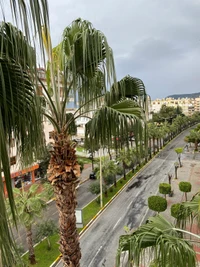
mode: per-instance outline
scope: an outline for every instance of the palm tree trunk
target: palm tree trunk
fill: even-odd
[[[79,263],[81,256],[79,241],[79,237],[76,226],[76,222],[75,209],[77,204],[76,195],[76,187],[78,178],[76,177],[80,175],[80,168],[76,160],[75,150],[67,136],[63,134],[54,133],[54,151],[51,152],[51,157],[49,169],[49,180],[53,186],[56,200],[56,205],[58,209],[59,213],[60,239],[60,245],[59,249],[62,254],[62,258],[64,263],[64,267],[79,267],[81,263]]]
[[[155,138],[153,136],[153,152],[155,156]]]
[[[160,148],[161,150],[163,145],[162,142],[162,138],[160,138]]]
[[[152,158],[151,145],[151,138],[149,138],[149,148],[150,154],[150,158]]]
[[[117,187],[117,182],[116,175],[114,175],[114,186]]]
[[[159,152],[159,138],[157,138],[157,152]]]
[[[125,163],[123,161],[123,165],[124,175],[124,180],[126,180],[126,171],[125,167],[126,167]]]
[[[195,151],[198,151],[198,143],[195,139]]]
[[[94,154],[92,153],[91,161],[92,165],[92,172],[94,172]]]
[[[110,160],[112,160],[112,155],[110,151],[110,148],[108,148],[108,152]]]
[[[26,239],[28,247],[29,254],[29,258],[30,264],[36,264],[34,249],[33,245],[32,232],[31,226],[29,227],[27,227],[26,230]]]
[[[107,186],[105,184],[105,190],[104,194],[107,199],[108,195]]]

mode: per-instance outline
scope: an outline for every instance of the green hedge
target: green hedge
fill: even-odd
[[[162,212],[166,210],[167,208],[167,203],[166,199],[162,198],[164,197],[156,196],[152,196],[148,198],[148,206],[151,210],[159,212]]]
[[[165,194],[170,194],[171,190],[171,185],[167,183],[160,183],[159,186],[159,192],[162,194],[167,195]]]
[[[190,182],[180,182],[179,185],[179,190],[182,192],[187,192],[185,193],[190,192],[191,192],[191,190],[192,186]]]

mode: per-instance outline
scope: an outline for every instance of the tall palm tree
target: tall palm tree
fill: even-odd
[[[157,130],[158,132],[157,127],[155,124],[156,123],[149,123],[147,124],[148,128],[148,132],[150,147],[151,145],[151,139],[153,143],[153,154],[154,154],[156,153],[155,148],[155,141],[157,137]]]
[[[177,228],[160,215],[156,215],[158,216],[149,218],[147,223],[141,226],[131,234],[122,236],[120,237],[119,246],[117,254],[117,259],[116,266],[122,266],[127,263],[129,264],[124,266],[134,266],[138,267],[142,265],[143,266],[150,266],[165,267],[169,267],[173,266],[180,267],[192,267],[197,266],[196,259],[196,254],[192,246],[192,241],[195,240],[188,241],[188,239],[184,237],[185,232],[192,237],[199,238],[198,236],[191,233],[182,230]],[[122,255],[124,252],[126,253],[125,262],[124,261]]]
[[[1,50],[0,55],[0,66],[1,70],[0,83],[0,129],[1,133],[0,140],[0,168],[3,169],[3,177],[0,171],[0,208],[2,216],[2,226],[0,232],[0,238],[2,239],[0,243],[0,250],[4,251],[1,255],[1,260],[4,266],[12,262],[13,243],[7,234],[9,233],[7,224],[3,192],[3,179],[5,180],[7,191],[12,213],[15,220],[14,212],[15,210],[11,183],[10,170],[9,148],[12,138],[14,138],[17,146],[17,153],[24,165],[30,163],[34,162],[34,160],[39,154],[43,145],[42,124],[40,101],[36,96],[35,89],[31,81],[33,73],[35,73],[35,68],[36,60],[34,50],[29,44],[27,38],[24,37],[23,33],[13,26],[11,24],[2,22],[0,26],[0,46]]]
[[[139,102],[145,103],[141,92],[138,96],[138,102],[131,99],[123,98],[126,84],[123,82],[116,83],[114,63],[112,52],[103,33],[95,29],[90,22],[81,19],[77,19],[69,26],[64,30],[63,41],[56,48],[52,50],[50,36],[44,39],[49,62],[50,81],[53,92],[53,97],[50,96],[47,89],[41,81],[44,91],[44,95],[48,105],[48,111],[44,113],[54,127],[53,137],[54,141],[48,173],[49,179],[53,186],[56,199],[56,203],[59,211],[60,235],[60,250],[63,256],[64,266],[74,266],[78,267],[81,255],[80,250],[78,233],[76,227],[75,209],[77,204],[75,188],[78,181],[78,176],[80,172],[76,157],[75,144],[71,139],[69,128],[71,123],[80,116],[86,116],[90,110],[97,111],[91,121],[90,129],[87,128],[86,134],[94,137],[91,142],[91,146],[94,141],[102,145],[111,141],[113,136],[119,136],[131,123],[136,129],[136,134],[138,136],[143,127],[144,109]],[[79,103],[79,108],[70,119],[66,121],[65,117],[66,111],[66,104],[71,94]],[[104,105],[105,97],[104,97],[110,85],[111,89],[108,97],[109,105]],[[59,83],[61,78],[64,88],[61,97]]]
[[[200,141],[200,131],[198,131],[194,129],[192,130],[191,130],[189,135],[187,136],[186,137],[187,142],[194,143],[195,147],[195,151],[198,151],[198,144]]]
[[[35,132],[41,120],[37,116],[33,119],[35,112],[34,106],[36,102],[33,88],[28,78],[31,73],[35,73],[35,69],[30,66],[34,64],[34,59],[31,64],[32,54],[31,49],[27,46],[26,42],[30,43],[33,40],[32,35],[37,33],[40,41],[42,41],[42,36],[41,25],[45,25],[46,28],[49,28],[48,12],[48,0],[25,1],[17,0],[8,1],[16,25],[20,24],[25,33],[26,38],[22,39],[24,34],[18,32],[8,24],[2,24],[0,29],[1,33],[0,48],[0,66],[1,70],[0,85],[0,129],[1,133],[0,144],[0,169],[3,170],[9,200],[14,220],[15,218],[15,209],[11,184],[9,156],[9,140],[14,137],[17,141],[17,146],[21,145],[22,161],[26,158],[25,153],[29,158],[29,151],[24,149],[30,138],[30,148],[35,142],[29,132],[30,128],[34,129],[34,125],[36,125]],[[14,260],[12,256],[12,252],[15,247],[9,232],[6,216],[3,191],[2,175],[0,171],[0,206],[1,216],[0,239],[0,254],[1,252],[0,263],[3,266],[9,266],[13,265]],[[7,16],[4,1],[0,1],[0,11],[1,17],[6,21]],[[24,70],[25,66],[29,65],[28,75]],[[29,58],[26,53],[30,51]],[[29,121],[27,119],[30,114]],[[42,49],[42,42],[40,44]],[[29,125],[31,121],[32,126]]]

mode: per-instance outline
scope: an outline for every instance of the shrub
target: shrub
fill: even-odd
[[[148,206],[151,210],[159,212],[161,212],[165,211],[167,207],[167,203],[166,199],[162,198],[164,197],[156,196],[152,196],[148,198]]]
[[[159,186],[159,193],[164,194],[165,195],[165,199],[166,198],[166,194],[170,194],[171,190],[171,185],[167,183],[160,183]]]
[[[192,186],[190,182],[180,182],[179,185],[179,189],[180,191],[185,193],[185,198],[187,202],[187,192],[191,192],[191,190]]]
[[[89,191],[93,194],[99,194],[100,192],[100,182],[98,181],[93,183],[92,183],[89,188]]]
[[[179,190],[182,192],[191,192],[191,190],[192,186],[190,182],[180,182],[179,185]]]
[[[47,249],[49,250],[51,249],[51,245],[50,241],[48,237],[54,235],[56,233],[58,233],[58,228],[55,224],[54,221],[50,220],[46,221],[38,225],[36,231],[35,242],[37,242],[42,241],[40,240],[46,237],[47,245]]]

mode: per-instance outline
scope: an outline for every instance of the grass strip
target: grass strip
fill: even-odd
[[[41,267],[47,267],[51,265],[60,254],[59,249],[59,243],[58,245],[59,235],[57,234],[54,235],[49,237],[49,239],[51,244],[51,248],[50,250],[46,249],[48,248],[47,244],[47,240],[44,240],[41,242],[34,248],[36,257],[37,264],[35,265],[33,266]],[[18,267],[29,267],[34,265],[32,265],[29,263],[28,256],[29,256],[27,252],[22,258],[23,262],[23,266],[22,264],[18,265]]]

